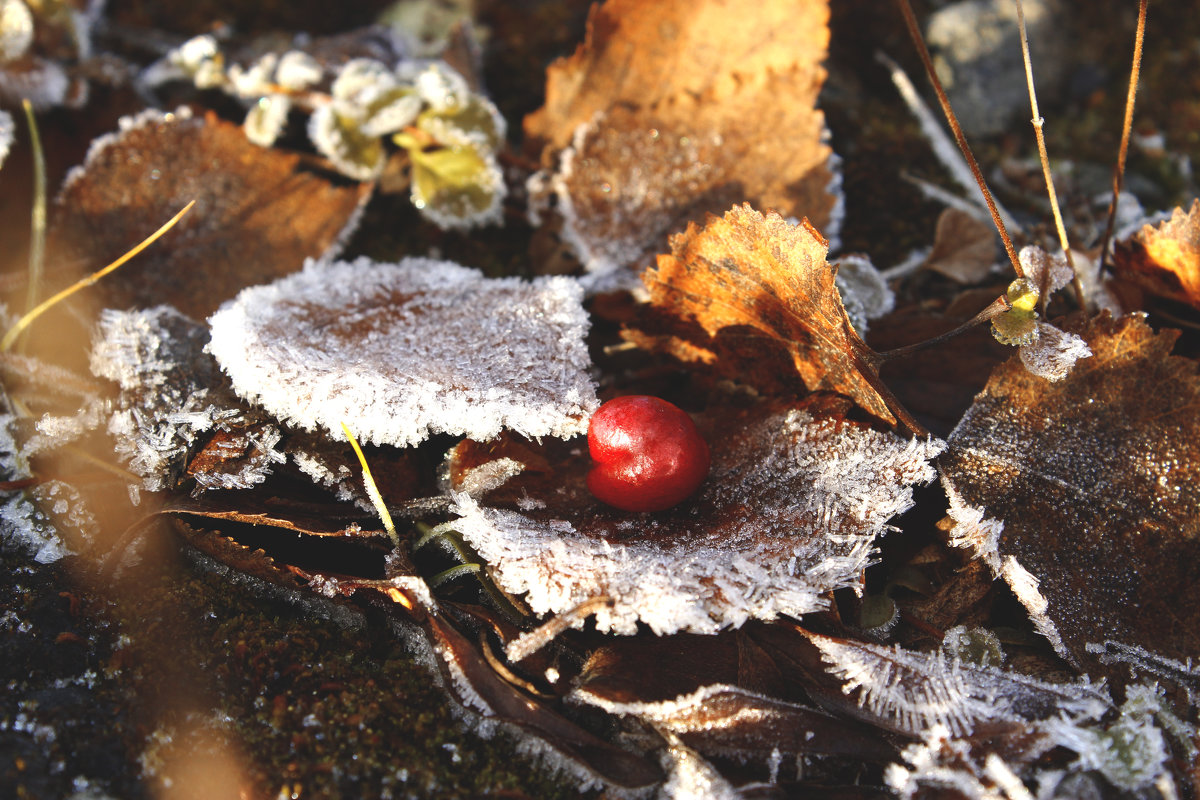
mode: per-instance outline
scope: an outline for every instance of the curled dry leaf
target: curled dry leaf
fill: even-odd
[[[1177,207],[1169,220],[1163,222],[1156,227],[1147,225],[1127,242],[1117,244],[1114,256],[1114,265],[1118,275],[1139,285],[1155,295],[1187,304],[1200,310],[1200,199],[1194,201],[1189,212]]]
[[[211,318],[210,350],[232,380],[234,390],[281,420],[307,430],[324,429],[340,440],[343,421],[360,441],[401,446],[415,445],[434,433],[449,433],[489,440],[507,428],[530,437],[574,435],[585,431],[588,417],[599,405],[587,371],[591,364],[583,341],[588,325],[579,284],[565,277],[543,278],[531,283],[516,278],[486,279],[479,272],[453,263],[413,258],[392,265],[359,258],[357,262],[309,263],[303,271],[271,284],[248,289]]]
[[[300,155],[251,145],[238,126],[218,120],[213,114],[195,118],[183,108],[173,114],[150,111],[122,120],[120,132],[95,140],[84,164],[69,174],[53,210],[48,263],[66,265],[63,284],[90,273],[119,256],[194,199],[197,205],[171,232],[170,247],[153,247],[94,287],[102,307],[147,307],[167,303],[200,320],[243,288],[294,272],[308,257],[317,258],[334,251],[353,226],[371,191],[370,185],[338,185],[302,167]]]
[[[696,421],[711,446],[712,464],[708,479],[695,495],[664,513],[623,513],[598,502],[586,489],[585,476],[591,464],[580,440],[548,446],[544,451],[462,444],[452,454],[449,466],[456,529],[488,563],[494,580],[508,592],[521,595],[536,614],[563,613],[605,597],[610,602],[594,611],[598,630],[634,634],[640,621],[660,635],[683,631],[708,633],[783,614],[797,615],[825,607],[829,590],[859,585],[877,536],[886,531],[889,518],[912,505],[911,485],[933,478],[927,460],[941,451],[942,442],[904,439],[837,418],[816,418],[801,405],[761,404],[750,409],[711,408]]]
[[[959,209],[947,208],[938,217],[933,247],[923,264],[923,268],[932,270],[961,284],[973,284],[981,282],[987,277],[996,261],[997,252],[995,227],[990,223]]]
[[[1200,418],[1195,411],[1200,388],[1195,361],[1169,355],[1178,332],[1155,333],[1137,316],[1114,320],[1104,314],[1095,320],[1069,320],[1064,329],[1083,338],[1095,355],[1079,363],[1067,377],[1053,385],[1029,373],[1015,357],[999,367],[949,439],[950,447],[940,460],[943,481],[951,500],[951,543],[970,549],[1005,579],[1060,655],[1076,664],[1097,664],[1089,649],[1111,640],[1179,660],[1200,657],[1200,604],[1193,588],[1200,579]]]
[[[807,391],[831,391],[849,398],[871,416],[890,424],[908,416],[892,398],[869,365],[870,351],[853,330],[835,284],[835,268],[826,262],[827,243],[810,224],[791,224],[775,213],[762,214],[745,205],[732,208],[722,218],[710,217],[703,229],[691,223],[685,233],[671,237],[671,255],[659,255],[657,266],[643,274],[655,310],[643,330],[626,331],[627,338],[645,347],[663,349],[684,360],[709,363],[733,378],[773,390],[783,381],[778,362],[769,362],[766,356],[786,354],[790,363],[783,373],[797,375]]]
[[[813,107],[825,75],[820,65],[828,43],[828,6],[822,0],[759,3],[752,16],[734,2],[676,0],[651,4],[620,0],[593,7],[586,40],[571,58],[554,63],[548,72],[546,105],[525,120],[528,145],[551,172],[541,184],[555,195],[564,221],[563,235],[589,269],[604,271],[637,262],[643,255],[662,250],[666,235],[688,220],[744,200],[795,216],[808,216],[819,227],[832,229],[837,211],[830,148],[823,142],[823,115]]]

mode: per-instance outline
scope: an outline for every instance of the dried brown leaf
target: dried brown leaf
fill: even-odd
[[[923,266],[960,283],[973,284],[985,279],[996,261],[996,233],[993,225],[965,212],[948,207],[938,218],[933,247]]]
[[[1106,315],[1090,321],[1069,320],[1064,328],[1082,336],[1094,352],[1059,383],[1049,383],[1030,374],[1015,357],[996,369],[988,383],[949,440],[951,447],[941,460],[944,485],[951,497],[952,543],[972,549],[1011,586],[1060,655],[1077,663],[1095,663],[1088,650],[1111,640],[1180,660],[1200,657],[1200,606],[1194,588],[1200,580],[1200,386],[1195,361],[1169,355],[1178,332],[1154,333],[1138,316],[1110,319]]]
[[[755,383],[757,375],[778,383],[775,362],[763,365],[759,358],[735,358],[724,342],[750,339],[752,350],[762,350],[763,339],[774,340],[773,354],[786,347],[793,370],[810,392],[829,391],[848,397],[871,416],[890,424],[898,421],[894,406],[866,360],[870,352],[851,327],[835,283],[836,269],[826,262],[827,243],[810,224],[792,225],[774,212],[763,215],[746,205],[732,208],[723,218],[710,217],[704,229],[692,224],[685,233],[671,238],[672,254],[659,256],[657,266],[643,275],[654,307],[672,317],[697,323],[704,331],[658,339],[632,332],[629,337],[642,344],[661,347],[686,360],[712,362],[735,378]]]
[[[829,169],[831,150],[822,140],[823,115],[813,107],[825,75],[820,65],[828,43],[828,4],[819,1],[758,3],[751,14],[737,4],[715,0],[646,4],[620,0],[596,7],[590,20],[588,39],[571,58],[549,68],[546,105],[525,120],[531,148],[548,168],[561,163],[548,182],[564,218],[563,235],[590,269],[602,271],[637,262],[647,253],[662,250],[666,235],[706,212],[716,213],[742,199],[793,216],[806,216],[822,229],[833,220],[835,175]]]
[[[1200,310],[1200,199],[1196,199],[1187,213],[1181,208],[1175,209],[1170,219],[1155,227],[1147,225],[1126,243],[1117,245],[1114,260],[1117,274],[1141,286],[1155,295],[1188,304]]]
[[[146,307],[167,303],[200,320],[241,289],[299,270],[306,258],[323,256],[337,245],[370,195],[370,185],[340,185],[302,168],[300,155],[251,145],[239,127],[214,117],[147,112],[125,122],[122,131],[94,142],[85,164],[69,176],[57,201],[48,240],[51,247],[49,262],[66,265],[64,284],[93,271],[116,258],[194,199],[197,205],[163,241],[93,287],[102,307]]]

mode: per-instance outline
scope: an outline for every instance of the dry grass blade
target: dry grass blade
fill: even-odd
[[[0,352],[7,352],[23,331],[42,314],[62,300],[78,291],[95,283],[101,278],[114,271],[140,253],[174,226],[195,205],[193,200],[156,231],[122,256],[101,269],[80,280],[34,307],[18,320],[0,341]]]
[[[1108,218],[1099,257],[1098,272],[1103,272],[1107,262],[1109,247],[1115,222],[1119,194],[1123,185],[1123,178],[1132,125],[1142,55],[1148,0],[1140,0],[1138,21],[1135,36],[1135,45],[1127,95],[1121,142],[1119,148],[1117,165],[1114,169],[1112,197],[1108,211]]]
[[[399,547],[399,538],[394,523],[372,475],[368,464],[358,442],[346,424],[342,421],[341,426],[359,461],[363,471],[363,477],[365,488],[369,498],[377,511],[393,544]]]
[[[1077,301],[1081,308],[1086,307],[1082,286],[1075,270],[1075,266],[1057,197],[1049,162],[1043,129],[1044,121],[1039,112],[1031,62],[1027,31],[1021,0],[1014,0],[1020,32],[1021,45],[1032,115],[1031,123],[1034,129],[1044,178],[1061,248],[1073,274],[1072,282]],[[1050,294],[1043,285],[1041,288],[1043,314]]]

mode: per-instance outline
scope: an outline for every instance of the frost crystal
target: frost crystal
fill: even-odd
[[[322,427],[340,440],[343,420],[360,441],[409,447],[439,431],[488,440],[507,428],[529,437],[568,436],[583,432],[598,402],[587,372],[590,362],[584,342],[588,323],[576,282],[560,276],[526,282],[515,278],[487,279],[476,271],[451,263],[416,258],[388,265],[361,258],[354,262],[308,263],[303,271],[266,286],[248,288],[211,318],[212,340],[208,348],[231,378],[235,391],[280,419],[310,431]]]
[[[116,452],[143,481],[146,490],[157,491],[175,486],[200,435],[215,429],[229,434],[221,446],[249,454],[233,473],[218,471],[194,475],[199,488],[245,488],[261,482],[283,455],[276,450],[281,434],[273,424],[262,424],[256,415],[240,406],[221,380],[216,364],[203,353],[204,329],[169,306],[162,306],[147,310],[122,312],[113,310],[103,311],[91,354],[91,368],[96,375],[116,381],[122,391],[107,427],[116,440]]]
[[[640,621],[660,635],[684,631],[708,633],[783,614],[798,615],[826,606],[825,592],[842,586],[857,586],[871,554],[875,537],[886,530],[888,519],[912,505],[911,484],[933,479],[928,460],[942,450],[941,441],[906,441],[895,436],[814,419],[804,412],[794,410],[761,415],[736,432],[726,431],[713,453],[713,470],[693,502],[702,514],[673,511],[666,515],[579,514],[578,504],[595,503],[578,481],[563,479],[559,495],[531,498],[549,503],[543,511],[527,500],[516,510],[491,506],[461,490],[453,494],[454,527],[489,564],[494,579],[508,591],[522,596],[536,614],[562,614],[600,597],[612,600],[594,612],[598,630],[632,635]],[[581,450],[569,469],[588,463]],[[556,518],[568,508],[577,512],[577,517]]]
[[[1033,342],[1018,348],[1021,360],[1029,372],[1053,382],[1061,380],[1067,376],[1078,359],[1090,357],[1093,353],[1084,340],[1075,334],[1069,333],[1047,323],[1037,323],[1038,332]]]

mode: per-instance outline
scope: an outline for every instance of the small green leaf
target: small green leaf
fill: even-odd
[[[899,611],[892,599],[885,594],[872,595],[868,594],[862,598],[859,617],[859,627],[865,631],[877,633],[886,633],[898,621]]]
[[[425,151],[412,147],[408,147],[412,162],[412,199],[415,206],[441,227],[465,227],[497,220],[504,189],[503,179],[494,160],[469,147],[454,147]],[[400,135],[394,140],[403,147],[412,143],[411,137]]]
[[[341,115],[329,104],[315,110],[309,121],[309,137],[318,151],[332,162],[339,172],[358,180],[373,180],[381,173],[386,159],[386,153],[381,138],[364,135],[356,122]]]
[[[495,106],[485,98],[471,93],[463,103],[444,108],[431,108],[421,113],[417,119],[416,126],[429,134],[439,143],[446,146],[473,146],[496,150],[504,139],[504,123]]]

